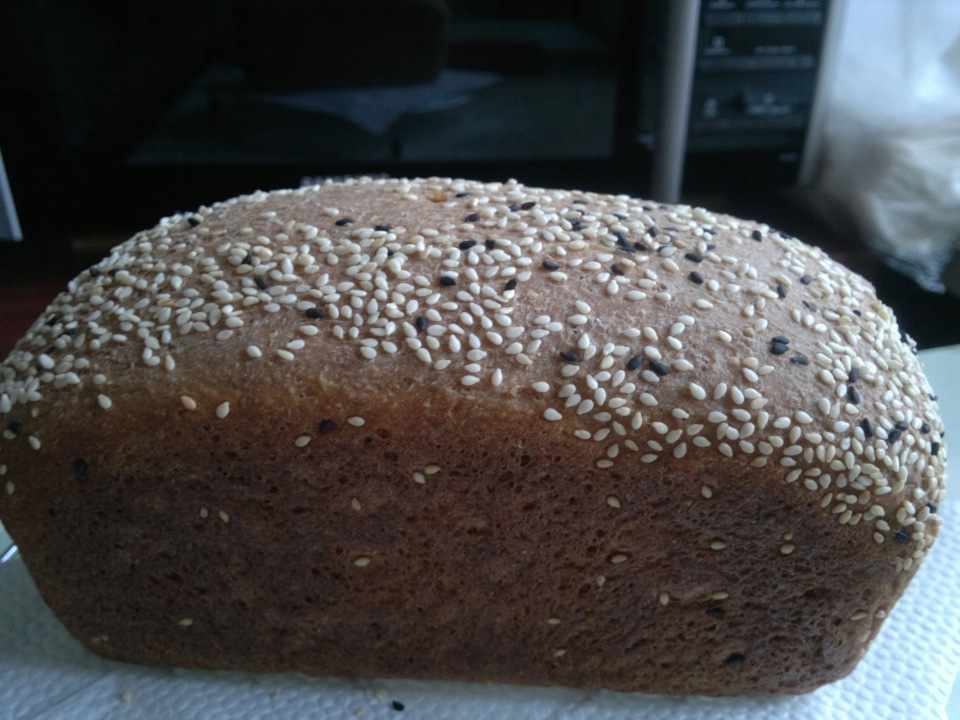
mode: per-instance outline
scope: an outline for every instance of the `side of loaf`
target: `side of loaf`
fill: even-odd
[[[70,283],[0,366],[0,514],[48,606],[80,641],[103,656],[150,665],[600,687],[629,691],[723,695],[806,692],[852,671],[938,536],[946,457],[942,423],[911,343],[868,283],[811,247],[765,225],[695,208],[585,192],[431,178],[350,181],[247,196],[172,217],[132,238]]]

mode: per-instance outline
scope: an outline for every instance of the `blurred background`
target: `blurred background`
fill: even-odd
[[[922,348],[960,343],[960,2],[953,0],[249,0],[30,0],[0,1],[0,358],[68,279],[136,231],[153,226],[161,217],[259,189],[289,187],[347,174],[446,175],[620,193],[697,204],[764,221],[823,248],[871,280]]]

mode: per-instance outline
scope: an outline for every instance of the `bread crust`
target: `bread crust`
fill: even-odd
[[[98,654],[144,664],[324,674],[437,678],[719,695],[801,693],[848,674],[862,656],[938,534],[946,454],[934,398],[907,338],[867,282],[807,245],[763,225],[693,208],[583,192],[433,178],[416,180],[362,180],[247,196],[162,220],[77,277],[0,366],[0,512],[45,600],[72,633]]]

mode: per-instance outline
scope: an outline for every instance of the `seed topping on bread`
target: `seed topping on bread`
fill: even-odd
[[[910,545],[911,553],[895,558],[902,570],[922,559],[936,532],[927,532],[943,494],[944,430],[909,340],[867,283],[810,246],[762,224],[684,206],[662,206],[618,196],[432,178],[416,180],[360,180],[250,195],[162,220],[154,229],[139,233],[69,284],[0,367],[0,475],[6,475],[7,503],[22,491],[15,470],[4,463],[4,445],[26,443],[42,454],[46,437],[32,427],[48,396],[64,392],[105,412],[121,412],[142,400],[115,392],[115,373],[142,366],[168,378],[168,396],[149,399],[166,404],[172,417],[184,409],[230,423],[244,398],[181,384],[178,371],[198,339],[219,344],[231,367],[254,363],[295,363],[302,354],[348,350],[357,363],[373,363],[385,374],[402,367],[418,384],[446,386],[457,393],[502,393],[538,422],[557,424],[573,441],[595,444],[595,471],[665,462],[705,463],[734,458],[747,470],[774,466],[786,484],[796,484],[841,525],[863,526],[875,542]],[[342,416],[316,419],[290,436],[290,443],[305,449],[316,437],[365,425],[363,417],[347,410]],[[268,337],[247,332],[268,319],[278,329]],[[96,457],[83,458],[83,475],[95,473]],[[786,540],[778,548],[786,556],[803,550]],[[719,490],[703,485],[703,503]],[[718,538],[710,547],[722,552],[727,543]]]

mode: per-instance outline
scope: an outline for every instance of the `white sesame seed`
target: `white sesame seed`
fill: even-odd
[[[312,437],[308,435],[302,435],[297,437],[294,443],[296,447],[304,447],[310,443],[312,439]]]
[[[558,421],[562,419],[562,414],[553,408],[548,408],[544,410],[543,415],[544,418],[549,421]]]
[[[364,425],[366,421],[363,417],[357,416],[354,416],[347,418],[347,422],[351,425],[356,427],[360,427]]]
[[[229,415],[230,411],[230,404],[227,400],[218,405],[215,412],[216,416],[220,419],[224,419]]]
[[[112,400],[107,396],[103,394],[99,394],[97,399],[100,407],[105,410],[112,408]]]

